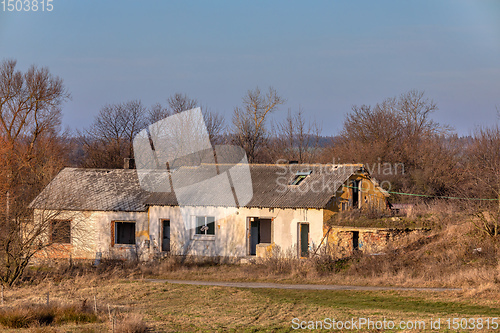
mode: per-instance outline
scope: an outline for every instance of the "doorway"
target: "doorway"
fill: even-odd
[[[264,243],[272,243],[272,219],[250,218],[249,221],[249,255],[256,255],[257,244]]]
[[[299,226],[299,245],[300,257],[308,257],[309,255],[309,224],[305,223],[300,223]]]
[[[352,241],[353,247],[353,251],[355,251],[359,250],[359,231],[353,231],[353,236]]]
[[[356,209],[361,207],[359,207],[359,206],[360,188],[360,180],[354,180],[351,182],[352,192],[352,207]]]
[[[162,228],[162,237],[161,248],[163,252],[169,252],[170,250],[170,220],[161,220]]]

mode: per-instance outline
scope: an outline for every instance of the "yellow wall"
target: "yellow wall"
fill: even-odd
[[[350,186],[352,181],[356,180],[360,180],[360,186],[359,203],[358,207],[362,209],[373,208],[378,210],[382,210],[386,209],[386,196],[376,184],[371,179],[367,174],[354,174],[345,182],[343,187],[339,189],[335,197],[332,197],[328,204],[326,206],[324,212],[324,222],[328,221],[334,214],[342,211],[342,204],[343,202],[347,210],[352,209],[352,196],[353,190]]]

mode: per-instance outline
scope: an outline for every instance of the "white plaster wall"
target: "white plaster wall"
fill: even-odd
[[[148,217],[147,212],[113,212],[91,211],[66,211],[54,212],[35,210],[35,217],[36,221],[47,221],[50,219],[64,219],[71,220],[71,246],[67,247],[69,252],[67,256],[71,255],[74,259],[94,259],[97,252],[101,252],[103,258],[124,259],[136,258],[137,249],[140,255],[146,255],[144,247],[144,241],[148,239]],[[111,221],[136,221],[136,239],[137,247],[132,245],[119,245],[111,246]],[[51,252],[47,250],[47,255],[51,257]]]
[[[148,216],[146,212],[93,212],[92,216],[93,222],[96,227],[96,242],[98,252],[102,252],[103,258],[122,259],[148,259],[149,253],[149,248],[145,241],[149,240]],[[115,244],[111,247],[111,225],[112,221],[132,222],[136,222],[136,245]]]
[[[150,227],[150,236],[152,243],[157,249],[161,249],[161,220],[166,219],[170,220],[171,240],[171,251],[176,254],[186,255],[215,256],[245,256],[245,231],[246,227],[245,220],[241,216],[236,214],[234,209],[222,207],[183,207],[183,209],[177,206],[152,206],[149,211]],[[215,227],[215,236],[206,236],[194,235],[194,216],[214,216],[216,220]]]
[[[284,251],[297,256],[298,223],[309,223],[310,229],[310,246],[317,247],[320,243],[323,236],[323,209],[290,209],[242,208],[238,209],[221,207],[199,207],[193,206],[180,208],[175,206],[151,206],[149,210],[150,228],[150,236],[154,245],[157,249],[161,249],[161,229],[160,220],[165,219],[170,220],[171,234],[171,251],[177,254],[183,254],[207,256],[242,257],[247,255],[247,218],[251,217],[268,218],[273,219],[272,226],[272,235],[273,243],[279,246]],[[199,237],[193,236],[194,220],[193,216],[216,216],[216,226],[215,237]],[[187,226],[184,219],[188,219]]]

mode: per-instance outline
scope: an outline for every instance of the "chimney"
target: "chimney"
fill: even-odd
[[[135,169],[135,162],[134,158],[124,158],[124,169]]]

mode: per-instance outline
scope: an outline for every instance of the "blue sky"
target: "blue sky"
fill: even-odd
[[[354,105],[373,104],[413,89],[422,90],[438,104],[439,110],[434,115],[435,120],[453,126],[459,134],[467,135],[476,127],[497,122],[496,106],[500,109],[500,1],[477,1],[313,1],[169,1],[53,0],[54,11],[50,12],[3,12],[0,4],[0,59],[17,59],[19,68],[24,70],[31,64],[48,67],[52,73],[62,77],[73,98],[64,105],[64,124],[72,128],[88,126],[99,109],[106,104],[141,99],[144,104],[163,103],[174,92],[185,93],[211,109],[224,114],[229,124],[234,106],[241,105],[241,99],[248,89],[274,87],[288,102],[273,116],[278,120],[285,117],[288,109],[297,110],[300,105],[307,116],[321,123],[324,135],[336,135],[341,128],[345,113]]]

